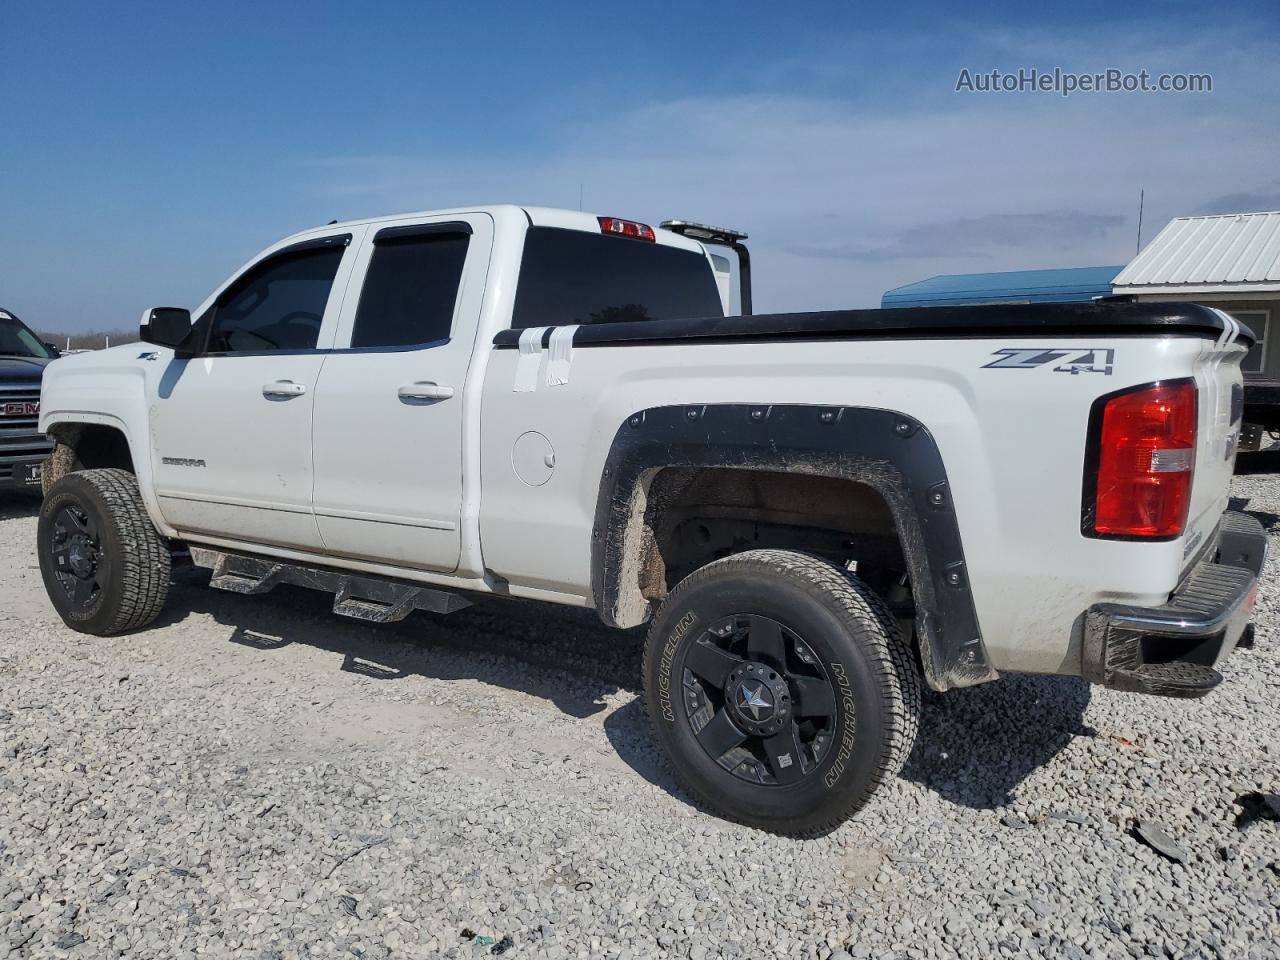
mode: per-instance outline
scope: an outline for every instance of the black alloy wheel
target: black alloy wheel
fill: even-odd
[[[716,763],[737,777],[750,783],[776,786],[793,784],[816,771],[835,738],[836,690],[812,648],[799,636],[772,619],[754,614],[735,614],[712,625],[690,645],[684,659],[683,684],[685,709],[699,744]]]
[[[103,556],[99,530],[93,518],[77,503],[65,503],[54,514],[49,526],[50,548],[54,576],[71,604],[81,609],[92,607],[105,585],[103,578]]]

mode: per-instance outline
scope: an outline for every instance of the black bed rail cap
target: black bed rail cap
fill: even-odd
[[[896,339],[944,339],[1004,337],[1033,338],[1047,336],[1188,336],[1216,338],[1223,334],[1224,322],[1217,311],[1199,304],[1181,302],[1104,302],[897,308],[786,313],[581,325],[574,335],[574,346],[737,341]],[[493,342],[498,347],[516,347],[521,331],[513,329],[499,332]],[[1253,332],[1240,323],[1239,339],[1249,347],[1257,340]]]

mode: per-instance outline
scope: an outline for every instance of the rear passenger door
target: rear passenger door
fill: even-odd
[[[358,256],[349,295],[344,303],[335,350],[325,358],[315,396],[314,459],[314,510],[326,551],[330,554],[450,573],[459,563],[465,405],[464,387],[473,353],[493,236],[492,218],[477,214],[398,221],[370,227]]]

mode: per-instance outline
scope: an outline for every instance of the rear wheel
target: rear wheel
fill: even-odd
[[[80,632],[105,636],[145,626],[157,617],[169,592],[170,555],[167,543],[156,531],[145,511],[135,476],[123,469],[98,469],[67,474],[50,485],[40,511],[37,550],[43,580],[52,604],[67,625]]]
[[[648,635],[644,673],[647,702],[659,736],[682,783],[708,806],[742,822],[781,833],[811,836],[831,830],[860,808],[879,784],[899,771],[914,741],[920,705],[919,677],[892,614],[865,584],[838,566],[801,553],[761,549],[736,555],[701,568],[676,587],[661,607]]]

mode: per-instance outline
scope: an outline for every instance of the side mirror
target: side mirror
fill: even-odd
[[[56,358],[61,356],[61,351],[56,345],[50,342],[43,342],[43,346]]]
[[[140,339],[145,342],[176,349],[186,340],[192,329],[192,320],[190,311],[184,308],[158,307],[144,311],[140,324]]]

